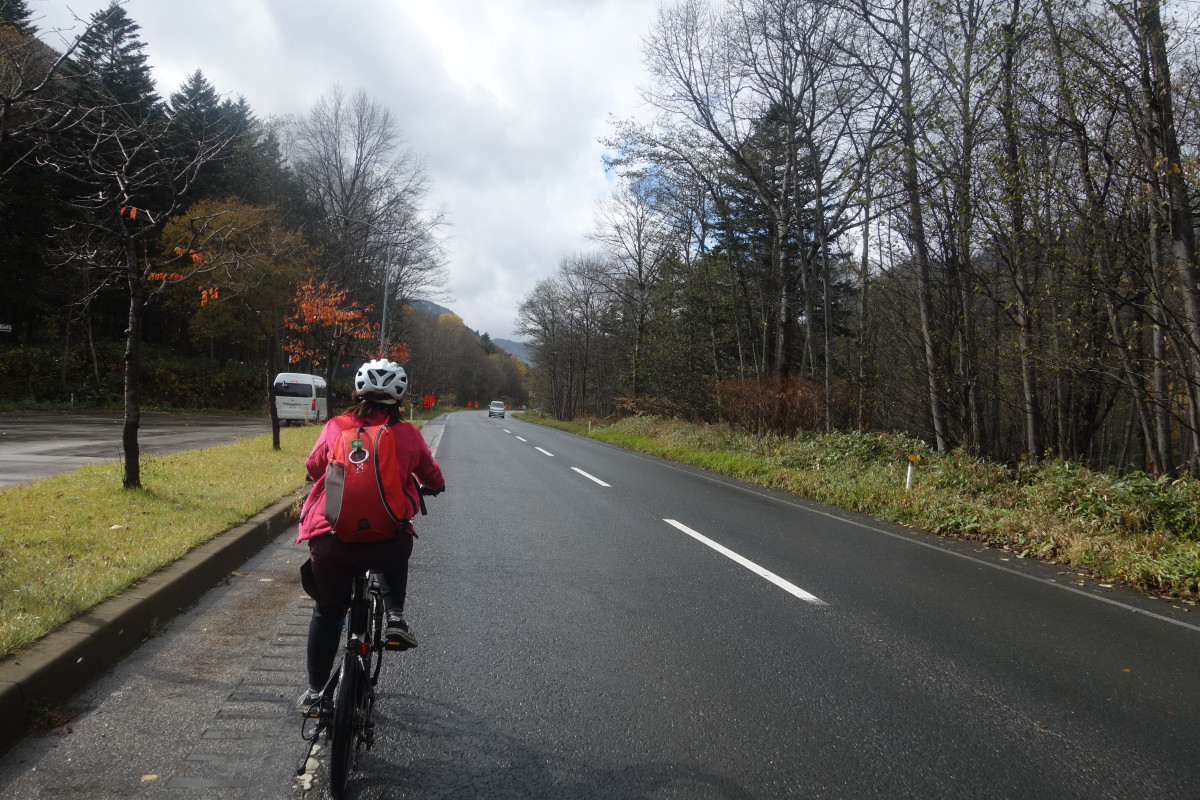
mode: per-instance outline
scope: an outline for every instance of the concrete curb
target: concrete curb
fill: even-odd
[[[220,534],[168,566],[142,580],[121,595],[102,602],[87,613],[56,630],[18,654],[0,662],[0,753],[21,738],[38,715],[66,700],[127,655],[164,624],[198,600],[204,593],[276,538],[295,521],[297,502],[308,489],[284,498],[242,524]]]

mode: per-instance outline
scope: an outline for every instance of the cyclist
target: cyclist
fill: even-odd
[[[406,533],[384,541],[348,544],[337,539],[323,513],[325,502],[325,474],[333,445],[343,430],[337,419],[329,419],[306,461],[307,475],[315,482],[302,512],[297,542],[308,541],[310,556],[301,568],[302,584],[314,601],[307,646],[308,689],[297,702],[297,707],[306,710],[318,700],[337,656],[342,621],[348,607],[354,574],[368,568],[377,572],[387,616],[386,637],[388,644],[402,648],[418,646],[416,638],[403,615],[410,557],[415,533],[410,522]],[[401,400],[409,382],[402,366],[382,358],[364,363],[356,373],[352,405],[343,412],[357,424],[374,425],[389,424],[396,435],[397,460],[404,472],[404,494],[410,521],[418,513],[411,498],[418,498],[417,481],[434,493],[445,489],[445,479],[418,429],[402,421]]]

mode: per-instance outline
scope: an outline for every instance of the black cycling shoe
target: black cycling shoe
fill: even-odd
[[[387,614],[387,619],[385,633],[385,644],[390,649],[404,650],[417,647],[417,640],[410,627],[404,618],[401,612],[389,610]]]

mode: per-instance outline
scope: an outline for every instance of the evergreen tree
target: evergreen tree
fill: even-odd
[[[206,79],[201,70],[196,70],[167,101],[166,110],[169,125],[167,135],[168,147],[181,158],[190,158],[206,141],[228,141],[228,145],[208,163],[198,175],[189,194],[191,199],[210,198],[238,195],[239,191],[223,178],[227,160],[231,155],[238,139],[245,134],[251,121],[238,115],[239,108],[228,101],[223,102],[216,88]]]
[[[172,121],[175,136],[185,141],[190,138],[198,140],[202,140],[209,129],[222,124],[221,115],[221,99],[216,89],[205,77],[201,69],[197,69],[167,101],[167,112]]]
[[[27,6],[25,0],[0,0],[0,25],[10,25],[14,27],[21,33],[27,35],[33,35],[37,29],[30,21],[32,15]]]
[[[312,217],[305,213],[303,188],[284,164],[277,137],[271,128],[257,120],[244,97],[222,99],[217,90],[198,69],[167,99],[166,110],[170,128],[169,139],[172,151],[187,158],[202,142],[225,141],[229,144],[201,170],[189,193],[192,199],[213,199],[236,197],[251,205],[276,207],[285,218]]]
[[[273,123],[255,120],[250,131],[251,135],[243,138],[237,148],[231,169],[237,176],[238,185],[243,187],[241,195],[248,203],[275,206],[290,224],[301,227],[320,218],[320,209],[308,200],[304,186],[294,171],[286,165],[279,136]],[[239,103],[245,105],[245,100],[239,98]]]
[[[62,305],[55,286],[43,269],[42,254],[51,225],[51,176],[27,163],[26,159],[35,146],[29,132],[38,127],[42,105],[33,90],[47,79],[53,61],[34,36],[36,28],[30,23],[31,14],[24,0],[0,0],[0,321],[13,325],[13,339],[27,341],[43,318]]]
[[[76,74],[83,78],[83,99],[97,101],[102,105],[114,102],[124,109],[127,116],[136,121],[144,121],[160,110],[160,100],[155,89],[144,44],[139,37],[140,28],[115,0],[107,8],[95,13],[92,18],[93,26],[82,39],[72,63]]]

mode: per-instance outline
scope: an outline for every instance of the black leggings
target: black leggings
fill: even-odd
[[[394,540],[369,544],[343,544],[331,534],[324,534],[309,540],[313,584],[308,588],[315,601],[309,628],[307,650],[307,669],[310,689],[320,690],[329,678],[337,653],[352,587],[353,576],[357,570],[369,568],[377,571],[385,609],[403,612],[408,581],[408,559],[412,549],[412,536],[403,535]]]
[[[349,605],[348,601],[340,605],[315,603],[309,627],[307,650],[307,663],[309,687],[318,690],[322,688],[330,676],[339,647],[345,615]],[[407,580],[407,562],[404,562],[404,568],[379,575],[381,593],[386,609],[403,611]]]

